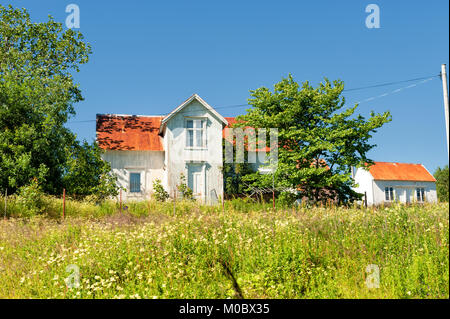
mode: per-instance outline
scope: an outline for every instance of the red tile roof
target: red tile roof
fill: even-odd
[[[117,115],[103,115],[98,114],[96,123],[97,139],[100,148],[107,150],[131,150],[142,151],[146,150],[153,151],[163,151],[163,147],[162,140],[158,133],[163,116],[151,116]]]
[[[368,169],[375,180],[387,180],[410,181],[424,181],[435,182],[435,179],[422,164],[395,163],[387,162],[376,162]]]

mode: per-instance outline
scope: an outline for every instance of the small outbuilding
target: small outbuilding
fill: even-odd
[[[367,196],[367,206],[386,204],[394,202],[411,203],[437,202],[436,184],[436,180],[430,172],[421,164],[398,163],[386,162],[375,162],[375,164],[365,168],[358,168],[354,175],[354,179],[357,186],[353,189],[357,192]]]

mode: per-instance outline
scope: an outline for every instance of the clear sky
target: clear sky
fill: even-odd
[[[1,4],[27,8],[35,22],[44,21],[49,14],[59,21],[64,23],[68,14],[64,9],[72,2],[80,7],[80,30],[93,48],[91,59],[75,76],[86,100],[75,105],[77,114],[68,125],[80,138],[92,141],[95,137],[95,114],[103,113],[162,115],[168,113],[193,93],[197,93],[224,116],[235,116],[245,112],[246,107],[235,107],[248,101],[250,90],[263,86],[270,87],[291,72],[298,82],[310,81],[314,86],[324,78],[344,80],[347,90],[376,84],[439,75],[441,63],[449,63],[449,0],[415,1],[398,0],[294,1],[233,1],[148,1],[26,0],[8,1],[0,0]],[[349,105],[362,100],[358,111],[367,116],[371,110],[376,112],[391,111],[394,120],[374,135],[373,142],[378,146],[368,154],[376,161],[391,161],[423,164],[431,171],[448,163],[446,144],[444,112],[441,79],[435,77],[426,82],[417,81],[344,93]],[[380,29],[366,28],[366,5],[376,3],[380,9]]]

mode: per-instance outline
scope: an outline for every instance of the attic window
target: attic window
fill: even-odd
[[[186,119],[186,146],[190,148],[202,148],[206,147],[206,120],[202,119]]]

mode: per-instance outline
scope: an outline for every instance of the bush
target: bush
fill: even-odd
[[[37,179],[33,179],[29,185],[23,186],[19,189],[17,196],[17,204],[22,208],[21,215],[26,216],[31,216],[43,213],[45,205],[45,195],[40,185],[38,184]]]
[[[289,207],[293,205],[297,198],[296,194],[292,192],[281,192],[278,197],[277,201],[279,204],[280,205],[284,207]]]
[[[153,187],[154,193],[153,195],[156,200],[160,202],[162,202],[166,201],[169,197],[169,193],[165,190],[161,183],[161,179],[157,179],[153,181]]]
[[[186,179],[183,173],[180,176],[180,183],[177,187],[178,191],[180,192],[183,199],[190,200],[195,200],[192,189],[188,187],[188,186],[186,183]]]

